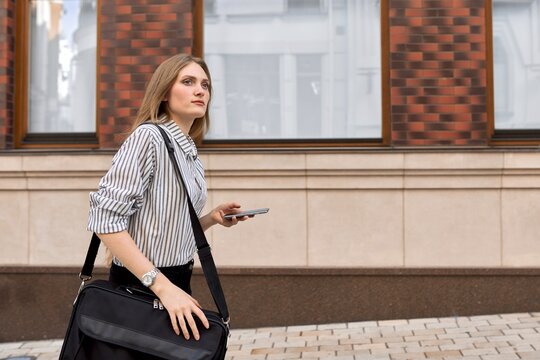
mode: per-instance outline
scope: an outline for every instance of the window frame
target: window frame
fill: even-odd
[[[389,146],[391,141],[390,110],[390,38],[389,15],[389,0],[380,0],[380,7],[381,62],[381,136],[377,138],[351,138],[311,139],[307,138],[297,139],[234,139],[230,140],[220,139],[203,139],[202,144],[199,146],[203,149],[259,149],[278,148],[282,149],[291,148],[317,149],[326,148],[343,148],[374,147]],[[193,0],[194,18],[194,39],[193,52],[195,56],[204,57],[204,1]]]
[[[485,0],[486,54],[487,59],[486,64],[486,100],[488,123],[488,141],[489,145],[498,146],[527,146],[540,144],[540,129],[527,129],[497,130],[495,127],[494,71],[493,30],[493,0]]]
[[[28,133],[29,75],[29,61],[30,31],[29,27],[30,9],[28,0],[16,1],[16,13],[15,18],[16,26],[15,55],[15,87],[17,90],[15,93],[14,122],[14,144],[15,148],[27,149],[53,148],[72,149],[86,149],[97,148],[99,144],[98,134],[99,130],[99,53],[100,51],[96,51],[96,131],[94,132],[70,133]],[[97,5],[96,9],[97,23],[97,49],[99,50],[100,38],[100,10],[101,0],[96,0]]]

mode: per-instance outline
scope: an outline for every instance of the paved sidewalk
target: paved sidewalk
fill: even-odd
[[[436,359],[445,360],[495,360],[540,359],[540,313],[522,313],[482,316],[356,322],[336,324],[281,327],[237,330],[233,330],[229,343],[228,360],[253,359],[311,359],[376,360]],[[0,344],[0,359],[15,357],[32,356],[39,360],[57,359],[62,340],[48,340]]]

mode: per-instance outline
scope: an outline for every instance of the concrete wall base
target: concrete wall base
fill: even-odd
[[[405,269],[392,268],[382,269],[354,268],[350,269],[292,268],[225,268],[220,270],[221,278],[230,308],[232,328],[243,328],[345,322],[374,320],[457,316],[540,311],[540,269],[476,269]],[[0,267],[0,292],[1,296],[0,317],[0,342],[62,338],[68,323],[73,301],[79,285],[78,276],[79,268],[37,267]],[[200,269],[195,269],[193,284],[194,295],[205,307],[214,308]],[[106,277],[106,268],[97,268],[95,272],[96,278]]]

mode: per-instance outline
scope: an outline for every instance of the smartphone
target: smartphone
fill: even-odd
[[[229,220],[233,218],[234,217],[239,218],[245,216],[252,216],[260,214],[264,214],[268,212],[270,208],[261,208],[259,209],[249,210],[234,214],[228,214],[223,217],[228,220]]]

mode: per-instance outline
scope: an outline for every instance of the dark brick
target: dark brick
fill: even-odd
[[[423,7],[422,0],[391,0],[389,3],[390,8],[421,8]]]
[[[466,17],[455,17],[457,18],[453,18],[453,24],[456,25],[468,25],[470,20]]]
[[[425,130],[432,131],[437,130],[435,131],[440,131],[455,130],[454,128],[454,124],[452,123],[438,122],[434,123],[426,123],[425,126]]]

